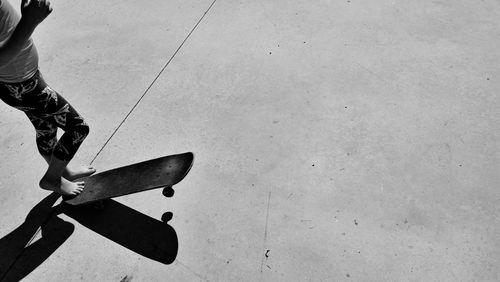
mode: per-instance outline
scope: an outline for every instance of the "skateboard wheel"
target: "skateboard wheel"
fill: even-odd
[[[171,212],[165,212],[162,216],[161,218],[162,222],[167,223],[169,221],[173,218],[173,213]]]
[[[174,195],[174,191],[172,187],[167,187],[163,189],[162,194],[166,197],[172,197]]]

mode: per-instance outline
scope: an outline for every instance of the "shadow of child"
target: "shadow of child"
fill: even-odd
[[[52,193],[31,209],[23,223],[12,232],[0,239],[0,271],[0,281],[18,281],[25,277],[45,261],[60,246],[70,237],[74,230],[74,225],[57,217],[57,209],[53,207],[54,203],[61,197],[56,193]],[[42,235],[39,240],[35,240],[40,229]]]

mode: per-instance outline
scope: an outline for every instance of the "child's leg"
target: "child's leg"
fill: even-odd
[[[38,72],[33,78],[21,83],[0,84],[0,98],[7,104],[25,112],[31,120],[37,131],[37,145],[40,152],[44,158],[49,164],[49,168],[40,182],[40,186],[45,189],[52,190],[62,194],[69,195],[78,194],[83,188],[83,182],[73,183],[61,177],[65,175],[76,176],[66,167],[87,135],[90,130],[83,120],[67,101],[49,87]],[[95,172],[94,168],[88,167],[78,170],[79,176],[89,175]],[[65,132],[59,141],[57,141],[57,127],[61,127]]]
[[[27,113],[28,117],[35,128],[36,132],[36,141],[39,152],[47,163],[49,165],[52,158],[52,155],[55,147],[58,142],[57,137],[57,128],[58,126],[55,121],[51,121],[51,119],[44,118],[40,118],[36,116]],[[67,180],[72,181],[92,174],[96,171],[93,167],[89,166],[83,166],[76,168],[70,168],[68,165],[63,172],[62,176]]]
[[[67,166],[88,134],[90,129],[83,119],[69,103],[60,95],[49,87],[47,85],[37,97],[44,103],[44,109],[43,113],[37,114],[30,113],[29,116],[37,131],[37,144],[40,152],[49,163],[47,171],[40,182],[40,186],[44,189],[56,191],[63,194],[78,194],[83,187],[83,183],[73,183],[60,178],[63,176],[73,179],[92,174],[96,171],[90,167],[82,168],[78,170],[70,170]],[[65,132],[57,142],[56,135],[57,126],[62,128]],[[51,152],[50,159],[48,153]]]

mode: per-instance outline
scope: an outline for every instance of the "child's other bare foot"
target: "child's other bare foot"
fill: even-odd
[[[71,181],[94,174],[97,170],[91,166],[79,166],[81,167],[74,168],[66,167],[65,171],[64,171],[62,176],[66,179],[70,181]]]
[[[53,191],[62,195],[70,196],[74,196],[79,194],[83,191],[84,187],[84,182],[72,182],[65,179],[61,177],[58,181],[52,181],[48,179],[44,178],[41,179],[39,184],[42,189]]]

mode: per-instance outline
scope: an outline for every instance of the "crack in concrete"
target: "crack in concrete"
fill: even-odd
[[[266,252],[265,253],[261,260],[260,270],[261,274],[263,272],[263,268],[264,262],[268,257],[268,253],[270,252],[269,248],[267,251],[265,247],[266,247],[268,232],[269,218],[270,204],[271,196],[272,192],[270,191],[268,195],[267,210],[266,217],[266,221],[263,239],[263,245],[262,250]]]

